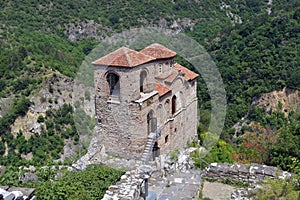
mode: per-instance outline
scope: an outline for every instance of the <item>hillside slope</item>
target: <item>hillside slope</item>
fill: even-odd
[[[85,1],[80,0],[68,1],[55,0],[51,1],[39,1],[35,0],[22,2],[9,0],[4,0],[0,7],[0,97],[4,103],[6,98],[12,99],[11,105],[6,107],[0,119],[0,153],[5,154],[5,141],[11,137],[10,131],[17,131],[21,126],[11,130],[10,126],[18,117],[26,115],[34,96],[38,96],[44,83],[55,74],[60,74],[74,78],[83,59],[102,39],[120,31],[135,27],[148,26],[155,26],[184,32],[204,46],[210,52],[220,71],[226,88],[228,105],[225,134],[229,128],[243,117],[250,110],[253,98],[257,98],[264,93],[285,87],[300,88],[299,81],[299,65],[300,11],[299,2],[295,0],[262,1],[256,0],[226,1],[209,0],[199,1],[186,1],[182,0],[174,1],[145,1],[138,3],[133,0],[128,1],[118,0],[110,2],[89,0]],[[201,109],[201,124],[204,132],[209,122],[209,115],[210,103],[204,82],[200,80],[198,96]],[[68,127],[66,125],[62,130],[53,128],[51,122],[45,131],[50,131],[50,136],[54,131],[59,137]],[[12,148],[11,153],[12,157],[20,157],[19,153]],[[49,112],[56,112],[53,107],[49,108]],[[49,120],[53,122],[53,116],[49,115]],[[54,153],[56,158],[62,151]],[[56,99],[54,95],[52,102]]]

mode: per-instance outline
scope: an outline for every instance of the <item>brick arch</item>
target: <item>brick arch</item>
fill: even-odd
[[[181,76],[177,76],[172,82],[172,86],[173,85],[178,81],[182,82],[179,84],[184,85],[185,85],[186,80]]]
[[[113,73],[119,76],[120,78],[121,76],[117,71],[113,70],[107,70],[104,74],[103,73],[101,78],[106,78],[106,77],[109,73]]]

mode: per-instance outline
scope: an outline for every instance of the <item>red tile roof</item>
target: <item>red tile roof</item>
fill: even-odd
[[[171,83],[173,82],[178,75],[178,71],[176,70],[174,70],[165,80],[166,82]]]
[[[134,67],[156,59],[152,57],[136,51],[130,49],[125,47],[121,47],[115,51],[110,53],[103,57],[91,63],[97,65],[117,66],[122,67]]]
[[[177,63],[174,66],[174,70],[175,68],[178,72],[182,72],[184,75],[184,77],[187,81],[192,80],[198,77],[199,75],[183,66]]]
[[[176,54],[177,53],[167,48],[162,45],[155,43],[151,45],[147,47],[146,47],[142,50],[140,52],[149,56],[153,57],[157,59],[170,58],[175,56]]]
[[[172,90],[166,86],[159,83],[155,83],[155,90],[158,91],[159,97],[163,96]]]
[[[176,78],[181,73],[186,80],[188,81],[193,80],[199,76],[199,75],[188,69],[177,63],[175,63],[173,68],[174,68],[173,72],[167,76],[163,75],[157,76],[154,78],[158,79],[163,80],[168,83],[172,83]]]

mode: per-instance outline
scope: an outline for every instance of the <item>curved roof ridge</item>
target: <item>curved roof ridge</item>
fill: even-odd
[[[176,56],[176,52],[171,50],[164,46],[158,43],[154,43],[150,45],[141,50],[140,52],[149,56],[153,57],[157,59],[171,58]]]
[[[155,60],[155,58],[137,51],[130,49],[126,47],[122,47],[100,58],[93,62],[91,64],[98,65],[117,66],[120,67],[129,67],[129,68],[138,66],[139,65]]]

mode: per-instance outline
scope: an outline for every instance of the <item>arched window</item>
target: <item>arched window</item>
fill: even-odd
[[[106,77],[107,83],[108,81],[109,87],[110,95],[115,96],[119,96],[120,94],[120,87],[119,76],[116,74],[112,72],[109,72]]]
[[[154,113],[152,109],[147,115],[147,129],[148,135],[151,133],[156,131],[157,121],[156,117],[155,119],[154,117]]]
[[[145,87],[147,75],[147,72],[146,71],[142,71],[140,74],[140,92],[144,92],[144,91],[146,88]]]
[[[172,98],[172,113],[173,115],[176,111],[176,96],[175,94]]]

